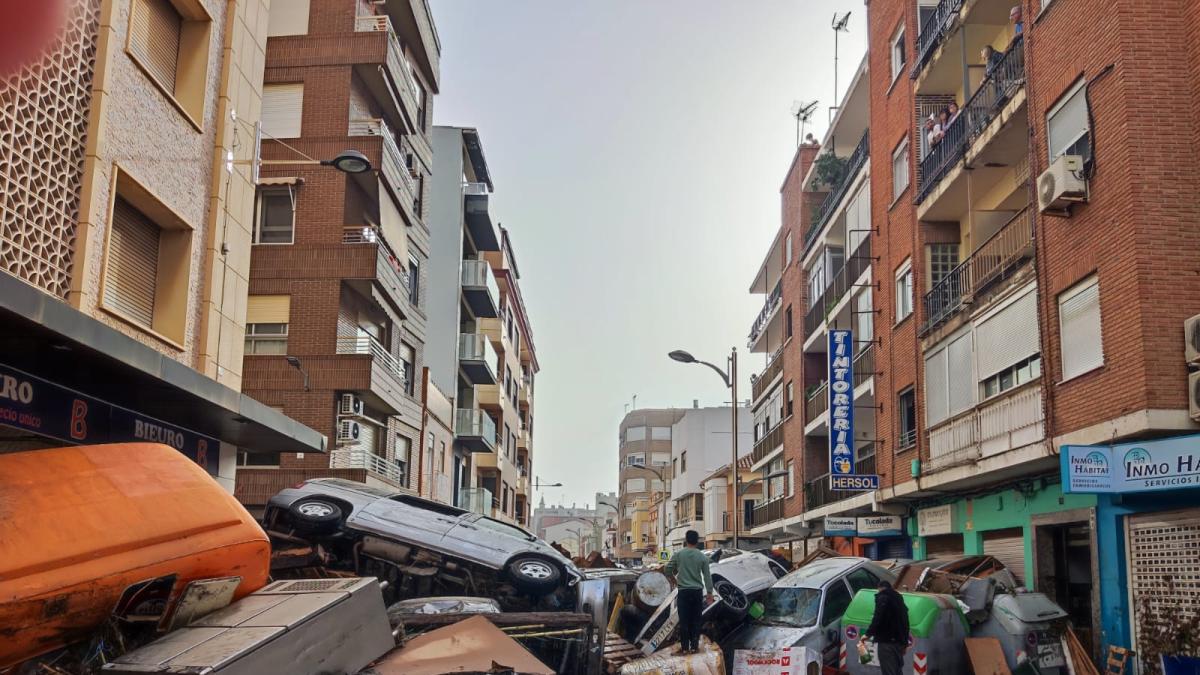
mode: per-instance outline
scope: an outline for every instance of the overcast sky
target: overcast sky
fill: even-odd
[[[779,189],[795,148],[795,122],[789,113],[794,99],[821,101],[812,132],[823,135],[833,97],[834,41],[830,23],[834,11],[852,11],[848,32],[840,35],[839,87],[844,91],[866,48],[865,6],[857,0],[431,0],[442,48],[441,91],[434,102],[435,123],[478,127],[495,186],[491,212],[511,233],[541,369],[535,387],[533,472],[545,482],[562,482],[565,487],[544,489],[547,503],[592,503],[595,492],[617,490],[617,425],[636,394],[638,407],[716,405],[729,400],[727,391],[711,370],[669,362],[666,352],[683,347],[703,359],[722,363],[733,345],[741,353],[739,398],[749,398],[749,376],[764,366],[764,355],[746,353],[746,335],[764,300],[747,289],[780,223]]]

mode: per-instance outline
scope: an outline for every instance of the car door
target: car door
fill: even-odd
[[[446,544],[455,554],[497,569],[501,568],[505,562],[518,552],[531,548],[526,535],[520,529],[478,514],[469,514],[457,521],[447,534]]]
[[[435,504],[431,507],[427,501],[405,495],[397,495],[392,497],[378,499],[356,512],[348,522],[351,527],[402,542],[407,542],[440,551],[444,549],[444,539],[460,518],[454,513],[459,510]]]
[[[839,651],[842,640],[842,633],[840,628],[841,620],[852,599],[852,595],[843,577],[839,577],[828,584],[824,590],[821,614],[819,624],[822,630],[823,638],[822,658],[825,665],[836,665],[838,661]]]

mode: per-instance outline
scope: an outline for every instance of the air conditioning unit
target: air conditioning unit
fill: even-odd
[[[339,411],[339,415],[346,416],[362,416],[364,408],[362,399],[351,393],[343,393],[340,398]]]
[[[1192,420],[1196,421],[1200,421],[1200,371],[1189,373],[1188,377],[1189,405],[1189,414]]]
[[[1040,175],[1037,183],[1040,212],[1061,212],[1067,210],[1071,204],[1086,202],[1088,197],[1087,192],[1087,182],[1083,175],[1083,158],[1078,155],[1061,155],[1051,164],[1050,168]]]
[[[339,421],[336,441],[340,444],[347,444],[356,442],[360,436],[360,427],[358,423],[352,420],[344,419]]]
[[[1184,324],[1185,358],[1187,364],[1191,365],[1200,366],[1200,314],[1187,319]]]

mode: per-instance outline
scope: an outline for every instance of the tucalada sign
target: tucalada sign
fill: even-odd
[[[1119,493],[1167,490],[1200,486],[1200,434],[1180,437],[1107,446],[1063,446],[1060,458],[1064,492],[1087,493]]]
[[[857,519],[858,536],[867,538],[874,537],[882,537],[899,536],[903,534],[901,517],[893,515],[863,516]]]
[[[824,536],[840,536],[853,537],[857,535],[856,519],[854,517],[826,516],[824,519]]]

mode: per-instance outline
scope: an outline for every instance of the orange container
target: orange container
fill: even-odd
[[[173,597],[193,580],[240,575],[236,597],[247,595],[266,584],[269,570],[270,546],[267,536],[249,513],[199,466],[168,445],[144,443],[123,443],[0,454],[0,670],[89,636],[110,615],[125,589],[132,584],[172,574],[177,575]]]

